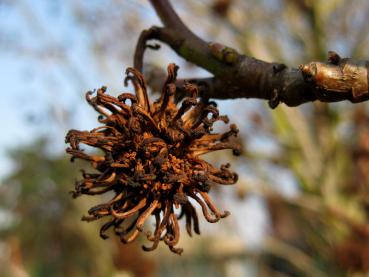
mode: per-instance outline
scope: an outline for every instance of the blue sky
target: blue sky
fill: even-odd
[[[6,155],[7,150],[29,142],[39,136],[46,135],[52,139],[54,147],[51,152],[60,152],[64,147],[64,133],[72,121],[75,128],[83,125],[85,129],[93,125],[93,120],[87,106],[83,102],[84,92],[104,84],[113,87],[119,86],[123,77],[123,69],[128,66],[127,60],[116,64],[116,74],[108,78],[101,74],[91,48],[91,37],[72,12],[72,1],[52,1],[32,1],[22,0],[0,5],[0,81],[2,88],[0,108],[3,130],[3,134],[0,138],[0,177],[7,175],[11,167]],[[102,1],[89,1],[96,4]],[[64,118],[69,114],[71,118]]]

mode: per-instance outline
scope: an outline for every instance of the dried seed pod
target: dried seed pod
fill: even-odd
[[[73,196],[102,194],[113,191],[114,197],[109,201],[91,208],[81,220],[90,221],[105,217],[109,220],[100,228],[100,237],[107,238],[106,231],[113,229],[123,243],[133,242],[143,230],[145,222],[152,215],[155,219],[154,232],[146,231],[147,239],[153,243],[150,247],[142,247],[147,251],[154,250],[162,240],[175,253],[180,254],[183,250],[175,247],[179,241],[180,231],[178,220],[185,216],[186,228],[189,235],[194,231],[199,234],[198,218],[194,203],[199,204],[206,219],[210,222],[216,222],[230,213],[218,210],[208,194],[211,187],[217,184],[231,185],[237,181],[237,174],[230,171],[228,164],[218,169],[200,158],[200,155],[213,151],[224,149],[232,149],[235,154],[239,153],[240,148],[236,141],[232,140],[238,133],[237,127],[232,123],[230,131],[223,134],[211,133],[213,124],[217,121],[226,121],[219,113],[213,102],[198,98],[196,85],[188,83],[183,87],[191,97],[184,99],[178,108],[174,101],[176,87],[175,83],[178,67],[172,63],[168,67],[168,75],[163,87],[161,97],[152,104],[148,99],[145,82],[140,72],[132,68],[127,69],[127,80],[133,83],[136,95],[124,93],[116,98],[106,94],[106,87],[99,89],[95,94],[88,92],[86,96],[87,102],[100,114],[98,121],[104,125],[89,131],[69,130],[65,141],[71,145],[66,151],[72,155],[72,159],[79,158],[90,162],[92,166],[98,173],[82,173],[83,179],[76,183]],[[80,147],[80,143],[103,150],[103,155],[85,153]],[[178,216],[175,212],[177,208],[181,210]]]

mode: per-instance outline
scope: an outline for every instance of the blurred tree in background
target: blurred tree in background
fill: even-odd
[[[362,276],[369,271],[369,177],[367,169],[369,161],[369,116],[366,104],[337,103],[328,105],[322,103],[306,104],[298,108],[289,108],[282,105],[272,112],[262,101],[248,100],[218,101],[221,113],[226,114],[239,126],[245,150],[243,156],[237,160],[229,158],[240,173],[240,181],[232,188],[223,188],[213,193],[232,214],[230,218],[218,224],[223,226],[200,224],[204,230],[200,238],[183,239],[186,251],[183,257],[173,257],[164,249],[159,249],[158,253],[141,253],[140,243],[123,247],[113,238],[103,241],[97,236],[98,224],[87,224],[79,221],[92,199],[73,201],[69,194],[78,173],[76,165],[72,164],[61,154],[65,131],[78,125],[89,126],[96,116],[82,106],[84,91],[105,83],[115,91],[120,84],[124,67],[131,64],[135,41],[141,30],[154,24],[161,25],[146,1],[81,1],[37,1],[0,1],[0,14],[15,14],[17,19],[0,20],[0,49],[10,57],[11,62],[20,59],[31,66],[32,75],[41,85],[36,86],[26,78],[19,87],[11,86],[5,100],[25,103],[22,109],[13,113],[14,117],[26,119],[17,121],[33,143],[25,146],[14,144],[11,156],[15,168],[2,182],[0,189],[1,212],[0,276],[112,276],[120,274],[131,274],[135,276],[186,276],[190,274],[198,276]],[[200,1],[171,1],[187,25],[207,41],[217,41],[235,48],[248,55],[268,61],[277,61],[294,65],[312,60],[324,60],[328,50],[335,50],[344,56],[365,59],[369,57],[367,20],[369,12],[369,2],[365,0],[348,1],[338,0],[264,0],[206,0]],[[246,215],[255,199],[262,204],[269,220],[262,243],[250,248],[241,221],[253,223],[255,216],[247,220]],[[190,78],[199,70],[183,62],[165,47],[160,51],[148,55],[147,61],[162,68],[169,62],[176,61]],[[228,155],[220,152],[208,158],[216,160],[218,155]],[[240,212],[239,203],[248,203]],[[18,38],[16,28],[23,28]],[[24,24],[10,24],[16,20]]]
[[[11,157],[18,162],[16,171],[4,181],[1,199],[2,208],[11,212],[14,219],[10,227],[2,231],[9,243],[10,263],[8,270],[15,266],[28,272],[33,276],[86,276],[102,276],[107,275],[111,266],[109,254],[103,247],[94,244],[94,239],[83,228],[80,224],[76,224],[76,216],[81,212],[69,195],[68,191],[76,176],[76,171],[65,157],[51,157],[46,152],[46,140],[40,140],[27,147],[12,152]],[[100,256],[97,263],[95,257]],[[12,276],[11,271],[8,276]]]

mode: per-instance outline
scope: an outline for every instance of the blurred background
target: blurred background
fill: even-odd
[[[239,126],[244,152],[238,159],[223,151],[208,157],[216,163],[230,162],[240,176],[238,183],[231,187],[213,188],[212,194],[219,206],[230,211],[232,215],[216,224],[200,221],[201,236],[190,238],[183,233],[179,246],[185,247],[182,257],[173,254],[164,247],[149,253],[141,251],[142,240],[125,246],[112,236],[104,242],[97,234],[102,222],[85,223],[79,220],[98,199],[83,196],[74,201],[70,194],[76,179],[80,178],[78,169],[88,165],[80,163],[72,164],[64,153],[64,137],[68,129],[88,130],[97,126],[97,114],[84,102],[85,91],[106,85],[110,94],[115,95],[132,89],[123,87],[123,74],[127,66],[131,66],[136,40],[143,29],[160,23],[148,1],[120,0],[0,0],[0,80],[1,86],[0,115],[3,128],[0,137],[0,276],[329,276],[365,276],[369,271],[369,115],[368,104],[337,103],[328,105],[320,103],[306,104],[298,108],[289,108],[282,105],[271,111],[263,101],[241,99],[218,102],[220,111]],[[326,60],[327,50],[334,50],[343,56],[369,60],[369,23],[369,2],[365,0],[223,0],[181,1],[171,1],[186,24],[206,41],[216,41],[233,47],[246,54],[263,60],[283,62],[292,67],[313,60]],[[180,65],[179,77],[208,77],[207,72],[187,63],[164,45],[159,51],[148,51],[145,58],[147,72],[154,67],[165,68],[170,61]]]

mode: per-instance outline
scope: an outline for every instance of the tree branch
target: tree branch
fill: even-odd
[[[324,102],[333,102],[347,100],[355,103],[369,100],[368,85],[368,61],[355,61],[351,59],[341,59],[335,52],[329,52],[329,62],[312,62],[297,68],[290,68],[281,63],[270,63],[240,54],[235,50],[217,43],[207,43],[190,31],[175,12],[168,0],[149,0],[163,23],[164,27],[153,27],[148,30],[143,31],[138,41],[134,61],[134,65],[137,69],[142,70],[142,63],[147,41],[154,39],[166,43],[180,56],[212,73],[215,77],[200,79],[192,79],[191,82],[196,83],[205,89],[200,90],[201,96],[206,97],[220,99],[249,98],[268,99],[270,107],[275,108],[281,101],[289,106],[297,106],[304,103],[317,100]]]

